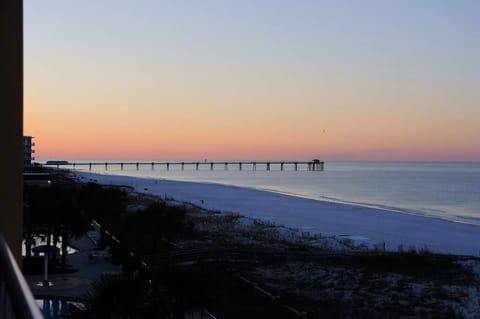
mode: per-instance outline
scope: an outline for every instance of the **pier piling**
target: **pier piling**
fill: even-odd
[[[213,171],[216,165],[224,168],[225,171],[229,170],[229,166],[233,165],[236,168],[238,164],[238,170],[242,172],[244,165],[251,166],[253,171],[257,171],[257,166],[260,165],[260,168],[267,171],[270,171],[276,167],[281,171],[290,170],[299,171],[297,170],[318,171],[323,171],[325,167],[325,163],[317,159],[309,161],[246,161],[227,161],[221,162],[209,161],[201,162],[197,161],[169,162],[90,162],[65,162],[60,163],[57,161],[50,163],[46,163],[47,166],[53,166],[58,168],[66,166],[69,166],[76,170],[80,166],[88,166],[89,170],[92,171],[92,165],[102,165],[106,171],[111,166],[118,165],[123,172],[125,165],[135,166],[136,170],[140,170],[140,166],[150,166],[151,170],[155,170],[155,165],[166,165],[166,170],[170,170],[170,165],[180,166],[182,171],[185,170],[185,166],[195,167],[195,170],[200,170],[200,164],[204,163],[207,167],[209,166],[211,171]]]

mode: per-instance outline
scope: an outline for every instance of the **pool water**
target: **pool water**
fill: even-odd
[[[70,318],[72,311],[76,309],[81,310],[85,310],[85,304],[81,302],[75,300],[71,300],[63,298],[37,298],[36,301],[45,319],[56,318],[54,319],[63,318]]]

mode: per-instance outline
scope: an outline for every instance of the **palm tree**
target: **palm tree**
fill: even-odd
[[[42,234],[46,235],[47,239],[47,245],[51,245],[53,240],[53,245],[56,245],[60,237],[62,237],[62,263],[65,268],[66,263],[67,247],[70,238],[80,236],[86,232],[88,225],[88,220],[78,204],[78,192],[75,187],[63,185],[55,185],[49,188],[33,187],[26,187],[24,196],[26,204],[25,215],[25,232],[27,259],[28,260],[30,256],[32,242],[31,240],[32,236]]]

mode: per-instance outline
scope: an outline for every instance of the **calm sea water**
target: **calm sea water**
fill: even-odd
[[[333,201],[394,210],[403,213],[422,215],[472,224],[480,225],[480,163],[384,162],[326,162],[325,172],[294,171],[292,166],[285,171],[280,171],[278,167],[273,167],[270,172],[259,166],[255,172],[248,166],[241,171],[235,165],[226,170],[220,165],[212,172],[208,166],[201,166],[198,172],[193,165],[182,171],[179,166],[168,171],[164,167],[152,169],[147,165],[136,170],[135,166],[127,166],[121,171],[119,166],[111,167],[106,172],[103,166],[94,166],[93,171],[110,174],[171,179],[182,181],[192,181],[225,184],[279,192],[312,199]]]

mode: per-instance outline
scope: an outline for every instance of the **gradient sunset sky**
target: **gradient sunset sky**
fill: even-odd
[[[25,0],[25,86],[24,133],[35,137],[37,159],[256,159],[389,160],[480,161],[480,0],[387,0],[337,1],[265,0],[171,1],[149,0]]]

